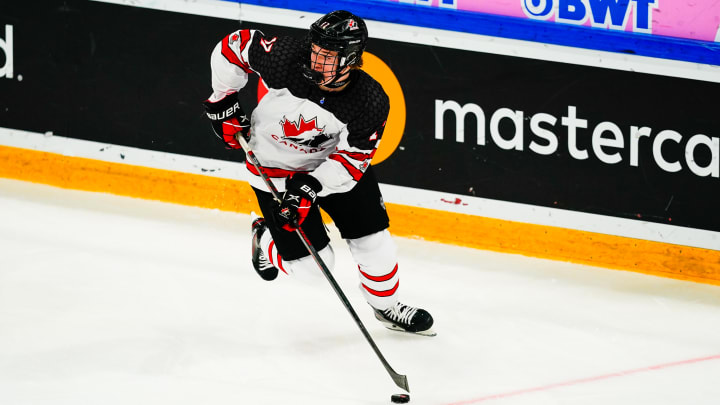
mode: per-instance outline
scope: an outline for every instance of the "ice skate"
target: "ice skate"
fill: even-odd
[[[261,247],[260,240],[267,228],[264,218],[258,217],[253,220],[252,227],[252,263],[254,268],[261,278],[268,281],[274,280],[278,274],[278,270],[269,260],[266,254]],[[252,213],[254,218],[254,213]]]
[[[396,301],[396,304],[387,309],[383,310],[374,309],[375,313],[375,317],[389,329],[399,331],[418,334],[426,336],[434,336],[437,334],[430,329],[433,324],[433,317],[425,310],[409,306]]]

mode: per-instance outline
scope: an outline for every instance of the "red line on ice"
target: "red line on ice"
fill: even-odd
[[[535,387],[506,392],[452,403],[447,405],[462,405],[473,404],[485,401],[506,398],[536,392],[547,391],[555,388],[564,387],[614,378],[645,372],[669,368],[684,365],[720,359],[720,354],[716,355],[667,363],[601,375],[573,380]]]

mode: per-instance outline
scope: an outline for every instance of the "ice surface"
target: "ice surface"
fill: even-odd
[[[324,278],[313,285],[284,277],[269,283],[257,277],[250,264],[250,216],[108,195],[67,190],[10,180],[0,180],[0,405],[41,404],[193,404],[388,404],[397,389]],[[436,319],[437,337],[410,336],[386,330],[375,319],[359,293],[356,268],[343,241],[332,231],[336,257],[335,276],[393,368],[408,376],[413,404],[702,404],[718,404],[720,391],[720,287],[571,264],[398,238],[402,301],[429,309]]]

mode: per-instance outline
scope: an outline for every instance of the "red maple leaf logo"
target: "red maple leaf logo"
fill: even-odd
[[[324,133],[324,125],[322,128],[318,128],[317,121],[317,116],[307,121],[301,114],[297,122],[288,120],[285,116],[280,123],[282,127],[285,138],[291,138],[292,141],[298,144],[309,146],[316,146],[330,139],[330,137]]]
[[[287,120],[285,116],[282,122],[283,131],[286,137],[297,137],[307,132],[312,132],[314,136],[322,132],[324,128],[317,128],[317,119],[316,117],[308,121],[307,122],[301,114],[297,122]]]

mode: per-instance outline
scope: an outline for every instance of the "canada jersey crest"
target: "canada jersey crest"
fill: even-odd
[[[321,146],[333,137],[325,133],[325,126],[319,127],[316,117],[306,120],[301,113],[297,121],[290,121],[284,116],[280,123],[283,133],[282,139],[291,143],[313,148]]]

